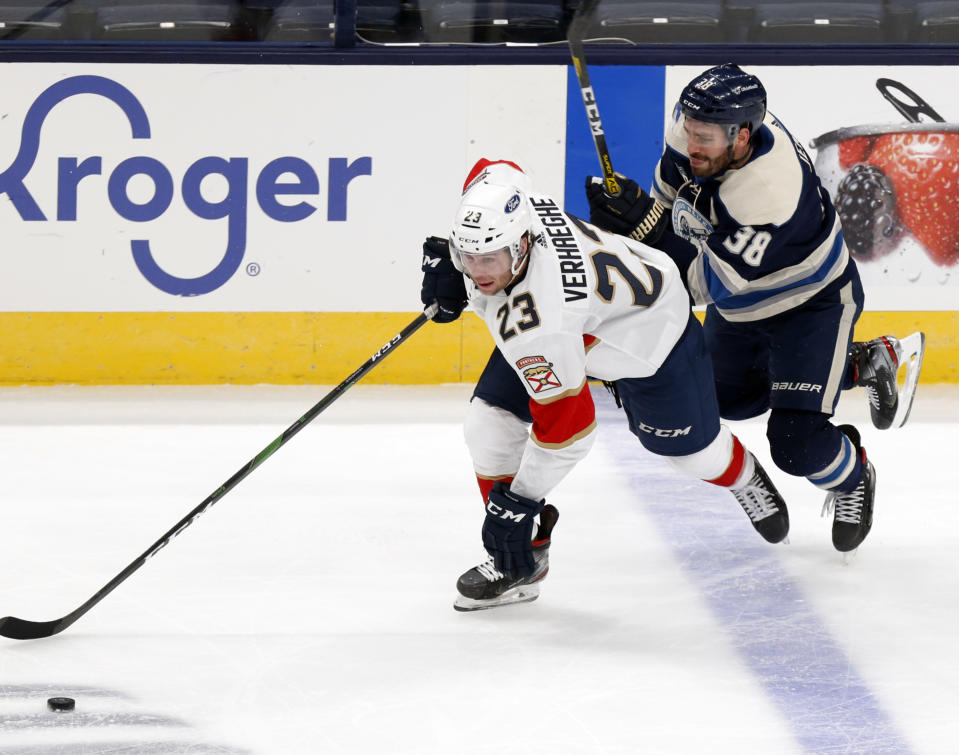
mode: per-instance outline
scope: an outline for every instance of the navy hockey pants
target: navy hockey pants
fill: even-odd
[[[832,414],[844,383],[854,325],[862,311],[864,298],[858,274],[852,262],[849,273],[808,302],[797,308],[765,320],[745,322],[729,322],[720,315],[714,306],[708,307],[705,322],[705,336],[712,360],[721,415],[727,419],[738,420],[756,416],[771,408],[792,409]]]
[[[848,357],[853,337],[853,328],[862,311],[864,300],[863,291],[855,264],[850,260],[850,268],[843,277],[804,305],[774,317],[754,322],[728,322],[721,317],[712,305],[706,312],[705,333],[716,377],[716,391],[722,417],[731,420],[748,419],[771,409],[766,433],[772,458],[779,469],[796,476],[816,477],[832,464],[844,446],[843,434],[829,422],[842,389],[849,386]],[[858,462],[847,477],[829,482],[838,490],[852,490],[858,482],[861,466]]]

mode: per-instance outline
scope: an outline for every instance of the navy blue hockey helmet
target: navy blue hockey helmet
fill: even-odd
[[[741,125],[748,124],[751,135],[755,135],[763,121],[766,111],[766,92],[759,79],[732,64],[724,64],[707,70],[698,76],[683,89],[679,102],[682,113],[693,120],[728,126],[727,132],[731,143]]]

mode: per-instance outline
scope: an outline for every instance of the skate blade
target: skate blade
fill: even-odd
[[[858,546],[851,551],[841,552],[841,559],[843,566],[849,566],[855,559],[858,552]]]
[[[495,598],[486,600],[477,600],[458,595],[453,606],[454,610],[462,612],[469,612],[534,601],[539,596],[540,588],[538,584],[530,584],[516,587]]]
[[[916,332],[900,340],[901,353],[900,358],[900,369],[905,366],[905,376],[902,385],[899,389],[898,402],[898,408],[890,428],[898,428],[904,425],[908,419],[913,403],[921,369],[925,347],[925,334],[921,332]]]

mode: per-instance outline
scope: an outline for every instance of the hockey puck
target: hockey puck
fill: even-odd
[[[50,710],[55,711],[72,711],[75,707],[75,699],[68,697],[52,697],[47,700],[47,705]]]

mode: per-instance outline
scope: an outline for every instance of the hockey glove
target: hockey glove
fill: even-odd
[[[459,317],[467,302],[467,296],[463,274],[455,268],[451,259],[448,241],[437,237],[428,237],[424,243],[423,248],[421,300],[424,306],[429,306],[436,302],[439,309],[432,319],[435,323],[446,323],[454,321]]]
[[[616,174],[622,191],[618,196],[612,197],[605,192],[603,178],[587,176],[586,193],[590,209],[590,222],[603,229],[651,245],[659,240],[669,220],[667,209],[662,203],[654,199],[631,179]]]
[[[533,573],[535,566],[532,548],[534,517],[544,509],[545,501],[535,501],[513,493],[505,482],[496,482],[489,495],[486,507],[487,514],[482,529],[483,546],[493,558],[495,569],[512,578],[528,576]]]

